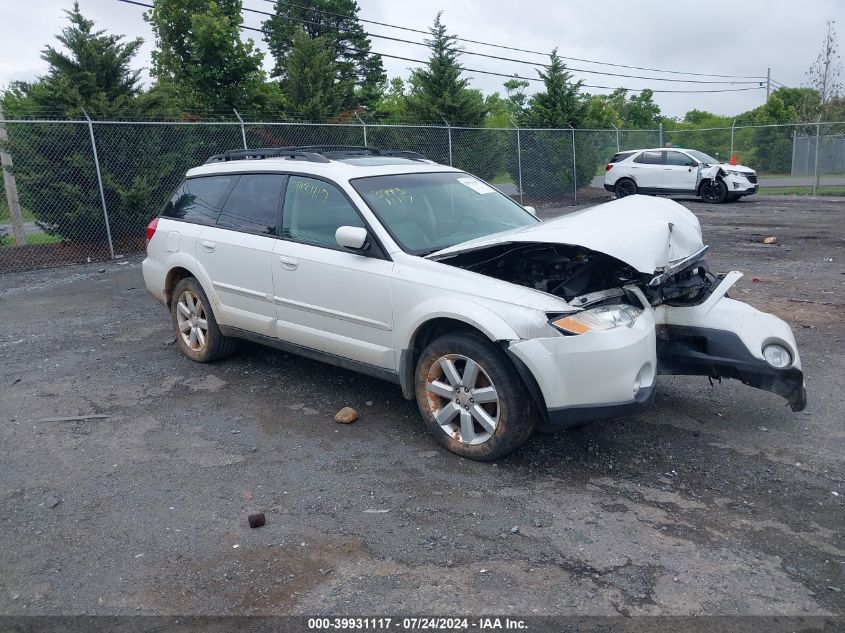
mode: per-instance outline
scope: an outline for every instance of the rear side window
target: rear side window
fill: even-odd
[[[276,235],[281,205],[281,195],[285,177],[281,175],[267,174],[242,175],[232,190],[217,220],[217,226],[262,234]]]
[[[225,176],[213,176],[187,179],[166,205],[162,213],[163,216],[200,224],[214,224],[219,211],[223,195],[229,190],[236,176],[229,175]]]
[[[614,164],[612,163],[617,163],[624,160],[636,152],[618,152],[610,159],[609,163]]]
[[[634,162],[644,164],[662,164],[663,160],[663,152],[657,151],[647,151],[642,153],[634,159]]]

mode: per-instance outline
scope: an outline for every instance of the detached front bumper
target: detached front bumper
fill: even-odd
[[[788,401],[793,411],[801,411],[806,407],[807,399],[803,371],[795,366],[780,369],[772,367],[767,361],[754,357],[736,333],[706,328],[665,325],[659,328],[657,343],[658,373],[676,375],[701,375],[713,378],[734,378],[749,386],[778,394]]]

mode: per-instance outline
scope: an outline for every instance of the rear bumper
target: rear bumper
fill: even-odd
[[[803,372],[795,366],[779,369],[770,366],[766,361],[753,356],[737,334],[729,331],[687,326],[666,325],[659,327],[657,342],[657,365],[659,374],[688,375],[701,375],[713,378],[734,378],[749,386],[778,394],[788,401],[793,411],[801,411],[806,407],[807,399]]]
[[[167,273],[168,272],[163,263],[148,256],[142,261],[141,268],[146,288],[153,297],[163,305],[167,306],[167,300],[165,292]]]

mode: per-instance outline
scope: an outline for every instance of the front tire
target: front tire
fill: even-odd
[[[634,195],[638,193],[638,188],[635,182],[629,178],[621,178],[614,184],[614,193],[617,198],[622,198],[630,195]]]
[[[172,323],[176,340],[182,353],[193,361],[203,363],[221,359],[231,354],[234,350],[236,342],[232,339],[223,335],[217,323],[206,294],[197,280],[191,276],[178,282],[172,293],[171,310]]]
[[[720,204],[726,201],[728,194],[727,186],[723,180],[719,178],[711,180],[707,180],[701,185],[700,192],[700,197],[706,202],[714,204]]]
[[[445,335],[435,340],[424,349],[416,366],[415,385],[417,403],[427,427],[437,440],[450,451],[467,458],[480,461],[492,461],[511,452],[523,444],[533,432],[537,416],[536,407],[512,364],[503,351],[485,339],[472,333],[460,332]]]

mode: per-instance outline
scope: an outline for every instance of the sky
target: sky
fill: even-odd
[[[436,1],[359,0],[361,18],[421,29],[429,27],[440,9],[449,32],[464,38],[541,52],[557,47],[561,56],[680,72],[765,77],[768,67],[774,80],[791,87],[805,84],[805,72],[820,52],[828,18],[838,20],[840,51],[845,35],[845,0],[788,1],[784,0],[709,0],[705,2],[688,0],[565,0],[462,0]],[[32,80],[46,71],[39,52],[65,24],[63,9],[72,7],[72,0],[31,0],[23,6],[14,0],[0,0],[0,88],[15,80]],[[650,77],[639,79],[575,72],[574,76],[588,84],[612,87],[693,90],[752,87],[758,84],[700,84],[657,81],[652,78],[720,80],[714,77],[697,77],[634,70],[566,59],[571,68]],[[655,99],[666,116],[680,117],[692,108],[724,115],[738,114],[765,102],[765,89],[733,92],[688,94],[655,94]],[[81,11],[101,28],[130,37],[141,37],[146,41],[136,62],[147,68],[153,41],[151,30],[141,16],[143,8],[111,0],[80,0]],[[465,68],[536,77],[536,70],[530,65],[465,55],[460,59]],[[373,51],[417,59],[427,59],[427,48],[373,38]],[[462,42],[464,50],[546,63],[547,57]],[[501,91],[504,78],[466,71],[472,86],[486,92]],[[407,77],[415,63],[383,58],[388,76]],[[420,41],[425,35],[365,24],[365,31]],[[273,10],[267,0],[242,0],[245,8]],[[263,16],[246,13],[245,25],[258,27]],[[532,81],[529,92],[537,91],[542,84]],[[269,70],[272,61],[267,53],[264,64]],[[591,93],[605,93],[609,90],[588,88]],[[260,37],[260,33],[246,32],[246,37]]]

